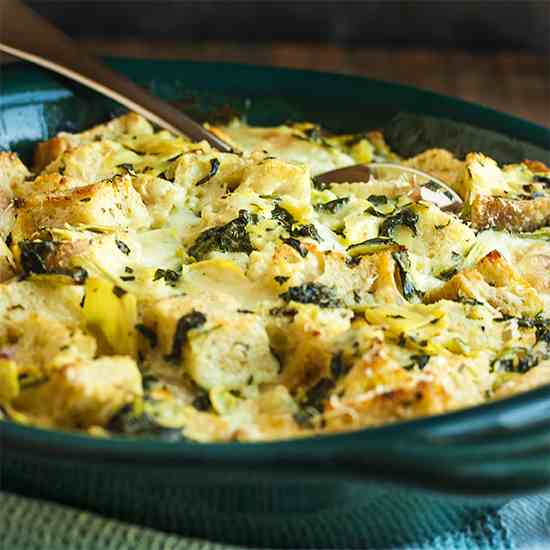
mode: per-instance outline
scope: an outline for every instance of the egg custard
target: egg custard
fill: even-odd
[[[305,123],[269,128],[250,127],[239,121],[211,129],[233,145],[235,153],[219,153],[204,142],[197,143],[155,129],[139,115],[129,114],[79,134],[63,133],[37,146],[32,174],[13,153],[0,153],[0,416],[28,425],[84,431],[101,437],[119,434],[176,440],[183,438],[202,441],[261,441],[346,431],[460,409],[515,394],[550,382],[550,170],[539,161],[503,166],[478,152],[459,160],[446,150],[434,149],[404,160],[389,149],[380,133],[328,136],[316,125]],[[320,185],[315,175],[350,164],[385,160],[415,167],[447,182],[466,202],[460,216],[445,212],[433,204],[418,201],[417,182],[406,177]]]

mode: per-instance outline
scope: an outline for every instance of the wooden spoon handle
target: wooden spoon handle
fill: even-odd
[[[0,16],[2,23],[0,30],[0,51],[31,62],[61,74],[113,99],[131,110],[143,116],[160,127],[174,133],[182,133],[195,141],[206,140],[215,148],[223,152],[231,152],[231,147],[226,143],[174,107],[150,94],[145,90],[124,76],[112,70],[98,60],[84,52],[76,43],[43,18],[17,0],[0,0]]]

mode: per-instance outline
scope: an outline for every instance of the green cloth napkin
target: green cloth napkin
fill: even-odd
[[[0,541],[2,550],[193,550],[238,550],[238,547],[172,535],[106,518],[65,506],[27,498],[0,491]],[[548,550],[550,546],[550,494],[513,500],[498,510],[483,513],[465,528],[407,546],[411,550],[437,550],[441,549],[458,550]],[[300,541],[296,541],[296,548],[300,548]],[[367,540],[364,548],[369,548]]]

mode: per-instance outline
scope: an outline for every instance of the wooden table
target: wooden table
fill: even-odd
[[[82,45],[97,54],[162,59],[184,59],[214,61],[229,61],[313,69],[362,75],[421,87],[483,104],[499,110],[513,114],[550,127],[550,60],[546,56],[517,52],[485,53],[481,54],[452,50],[401,49],[348,47],[329,45],[285,43],[271,44],[250,44],[219,42],[205,42],[190,44],[170,41],[92,40],[81,40]]]
[[[496,53],[474,53],[458,50],[444,50],[369,48],[297,43],[251,44],[211,41],[190,44],[178,41],[142,40],[87,39],[79,41],[82,46],[99,55],[107,55],[155,59],[185,59],[203,61],[227,61],[319,70],[355,74],[412,85],[483,104],[498,110],[519,116],[550,128],[550,59],[546,56],[513,51]]]

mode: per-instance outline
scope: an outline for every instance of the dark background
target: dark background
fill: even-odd
[[[354,1],[294,1],[197,1],[67,0],[63,1],[36,0],[26,2],[51,19],[72,35],[90,37],[134,37],[172,39],[185,41],[208,40],[224,40],[254,42],[288,41],[327,42],[345,44],[396,47],[427,46],[462,48],[473,50],[524,50],[548,52],[550,31],[550,2],[526,0],[506,1],[492,0],[482,1]]]
[[[166,59],[188,59],[200,61],[226,61],[350,73],[416,86],[489,106],[550,127],[550,0],[422,1],[369,0],[359,1],[311,1],[145,0],[24,0],[78,41],[78,46],[98,55]]]

